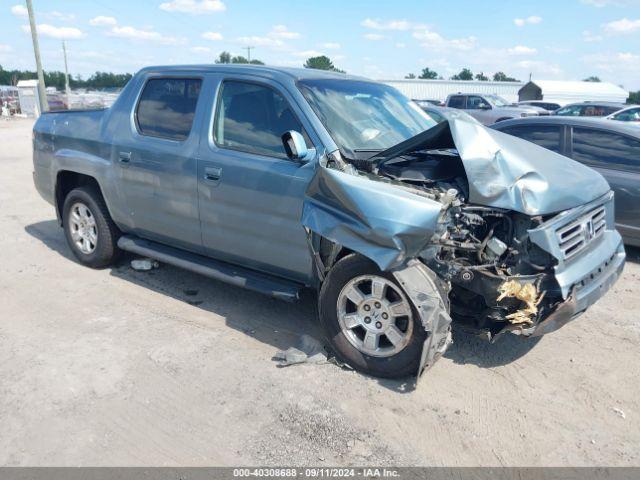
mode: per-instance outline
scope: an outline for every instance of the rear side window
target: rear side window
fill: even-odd
[[[503,132],[531,142],[560,154],[561,136],[561,127],[555,126],[546,126],[542,125],[536,126],[530,125],[528,126],[515,126],[501,129]]]
[[[145,85],[139,101],[136,113],[137,126],[141,134],[145,135],[165,138],[173,140],[183,140],[187,138],[191,130],[201,86],[201,79],[163,78],[149,80]]]
[[[573,158],[578,161],[594,165],[616,167],[634,167],[634,169],[640,167],[640,140],[613,132],[586,128],[574,128],[572,138]]]
[[[452,108],[464,109],[465,107],[465,97],[463,96],[454,96],[450,97],[447,107],[448,106]]]
[[[304,136],[308,147],[311,143],[304,129],[285,98],[278,92],[267,86],[250,83],[231,81],[224,81],[216,109],[216,117],[214,127],[214,139],[217,145],[237,150],[277,157],[287,158],[281,138],[282,134],[290,130],[296,130]]]

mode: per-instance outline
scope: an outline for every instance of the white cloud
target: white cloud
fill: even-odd
[[[538,24],[542,22],[542,18],[534,15],[535,16],[531,16],[524,18],[518,18],[514,19],[514,24],[519,27],[525,26],[527,24]]]
[[[24,5],[18,4],[11,7],[11,11],[13,15],[20,17],[27,17],[28,15],[28,11],[27,9]]]
[[[159,32],[147,29],[140,29],[130,26],[114,26],[108,33],[109,36],[128,39],[132,39],[150,41],[168,45],[178,45],[186,43],[185,39],[169,36],[165,36],[160,33]]]
[[[4,44],[0,44],[0,52],[5,53],[12,51],[12,47],[8,45]]]
[[[199,53],[210,53],[212,52],[211,48],[202,46],[195,46],[190,49],[192,52]]]
[[[373,41],[377,41],[381,40],[385,38],[384,35],[372,33],[367,33],[369,34],[364,34],[363,37],[364,38],[367,40]]]
[[[341,48],[341,46],[339,43],[335,43],[330,42],[326,43],[320,44],[322,45],[320,46],[326,49],[336,50]]]
[[[67,21],[67,22],[75,20],[76,17],[75,14],[68,14],[57,11],[53,11],[45,15],[61,21]]]
[[[634,20],[630,20],[625,18],[618,20],[614,21],[604,24],[602,28],[603,28],[604,32],[611,35],[620,34],[626,34],[633,33],[640,30],[640,18]]]
[[[516,63],[517,67],[524,69],[531,73],[535,75],[538,74],[557,76],[561,75],[563,71],[558,65],[551,64],[547,62],[541,61],[524,60]]]
[[[421,46],[429,49],[438,50],[456,50],[467,51],[475,48],[477,39],[473,36],[455,39],[446,39],[439,34],[428,29],[424,29],[413,33],[413,37],[421,41]]]
[[[592,43],[595,42],[599,42],[603,40],[603,37],[600,35],[596,35],[591,32],[592,31],[586,30],[582,32],[582,37],[584,42]]]
[[[285,25],[275,25],[269,34],[272,38],[289,39],[295,39],[300,37],[300,33],[289,31]]]
[[[261,46],[278,49],[282,49],[286,47],[284,40],[296,39],[302,36],[298,33],[289,31],[285,25],[276,25],[264,36],[247,36],[239,37],[236,41],[248,46]]]
[[[581,0],[583,4],[589,5],[597,8],[601,8],[609,6],[616,6],[620,7],[629,6],[640,5],[640,0]]]
[[[404,31],[408,30],[412,28],[412,24],[405,20],[392,20],[384,22],[377,19],[366,18],[361,24],[363,26],[367,28],[378,30],[389,30]]]
[[[82,38],[86,35],[80,30],[73,27],[57,27],[46,24],[38,24],[37,27],[38,34],[45,37],[60,39],[77,39]],[[27,33],[30,33],[30,25],[23,25],[22,30]]]
[[[307,58],[320,56],[325,55],[321,52],[316,50],[304,50],[306,51],[301,51],[295,52],[292,54],[298,57],[302,57]]]
[[[266,36],[263,37],[259,36],[243,36],[245,37],[240,37],[236,40],[240,43],[249,46],[279,47],[281,47],[285,44],[282,40],[273,38]]]
[[[223,40],[223,35],[218,32],[214,32],[210,31],[212,32],[205,32],[200,36],[203,38],[208,40],[217,41]]]
[[[537,49],[525,46],[519,45],[514,47],[507,49],[507,53],[510,55],[519,56],[529,55],[533,55],[537,53]]]
[[[117,20],[113,17],[107,16],[97,16],[89,20],[89,24],[93,26],[113,26],[117,24]]]
[[[226,8],[225,4],[220,0],[173,0],[173,1],[162,3],[159,8],[169,12],[178,12],[194,14],[205,14],[224,11]]]

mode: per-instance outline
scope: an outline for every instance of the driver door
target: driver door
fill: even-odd
[[[480,96],[471,95],[467,97],[467,107],[468,113],[478,120],[482,123],[486,125],[494,123],[494,113],[492,112],[492,108],[490,104],[487,100]]]

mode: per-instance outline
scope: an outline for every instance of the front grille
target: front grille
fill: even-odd
[[[594,240],[600,236],[604,231],[606,226],[606,213],[604,205],[601,205],[568,224],[557,229],[556,234],[560,249],[565,260],[572,258],[589,245]]]

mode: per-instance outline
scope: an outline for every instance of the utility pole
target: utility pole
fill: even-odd
[[[36,64],[38,80],[39,111],[44,112],[48,111],[48,104],[46,94],[43,71],[40,56],[40,52],[36,27],[33,10],[32,1],[30,0],[26,0],[31,32]]]
[[[67,58],[66,45],[64,39],[62,42],[63,53],[64,57],[65,75],[65,91],[67,99],[67,104],[68,108],[71,108],[70,95],[69,77],[68,70]]]
[[[247,51],[248,55],[248,61],[251,62],[251,50],[255,48],[256,47],[250,46],[246,46],[248,47],[245,47]]]

